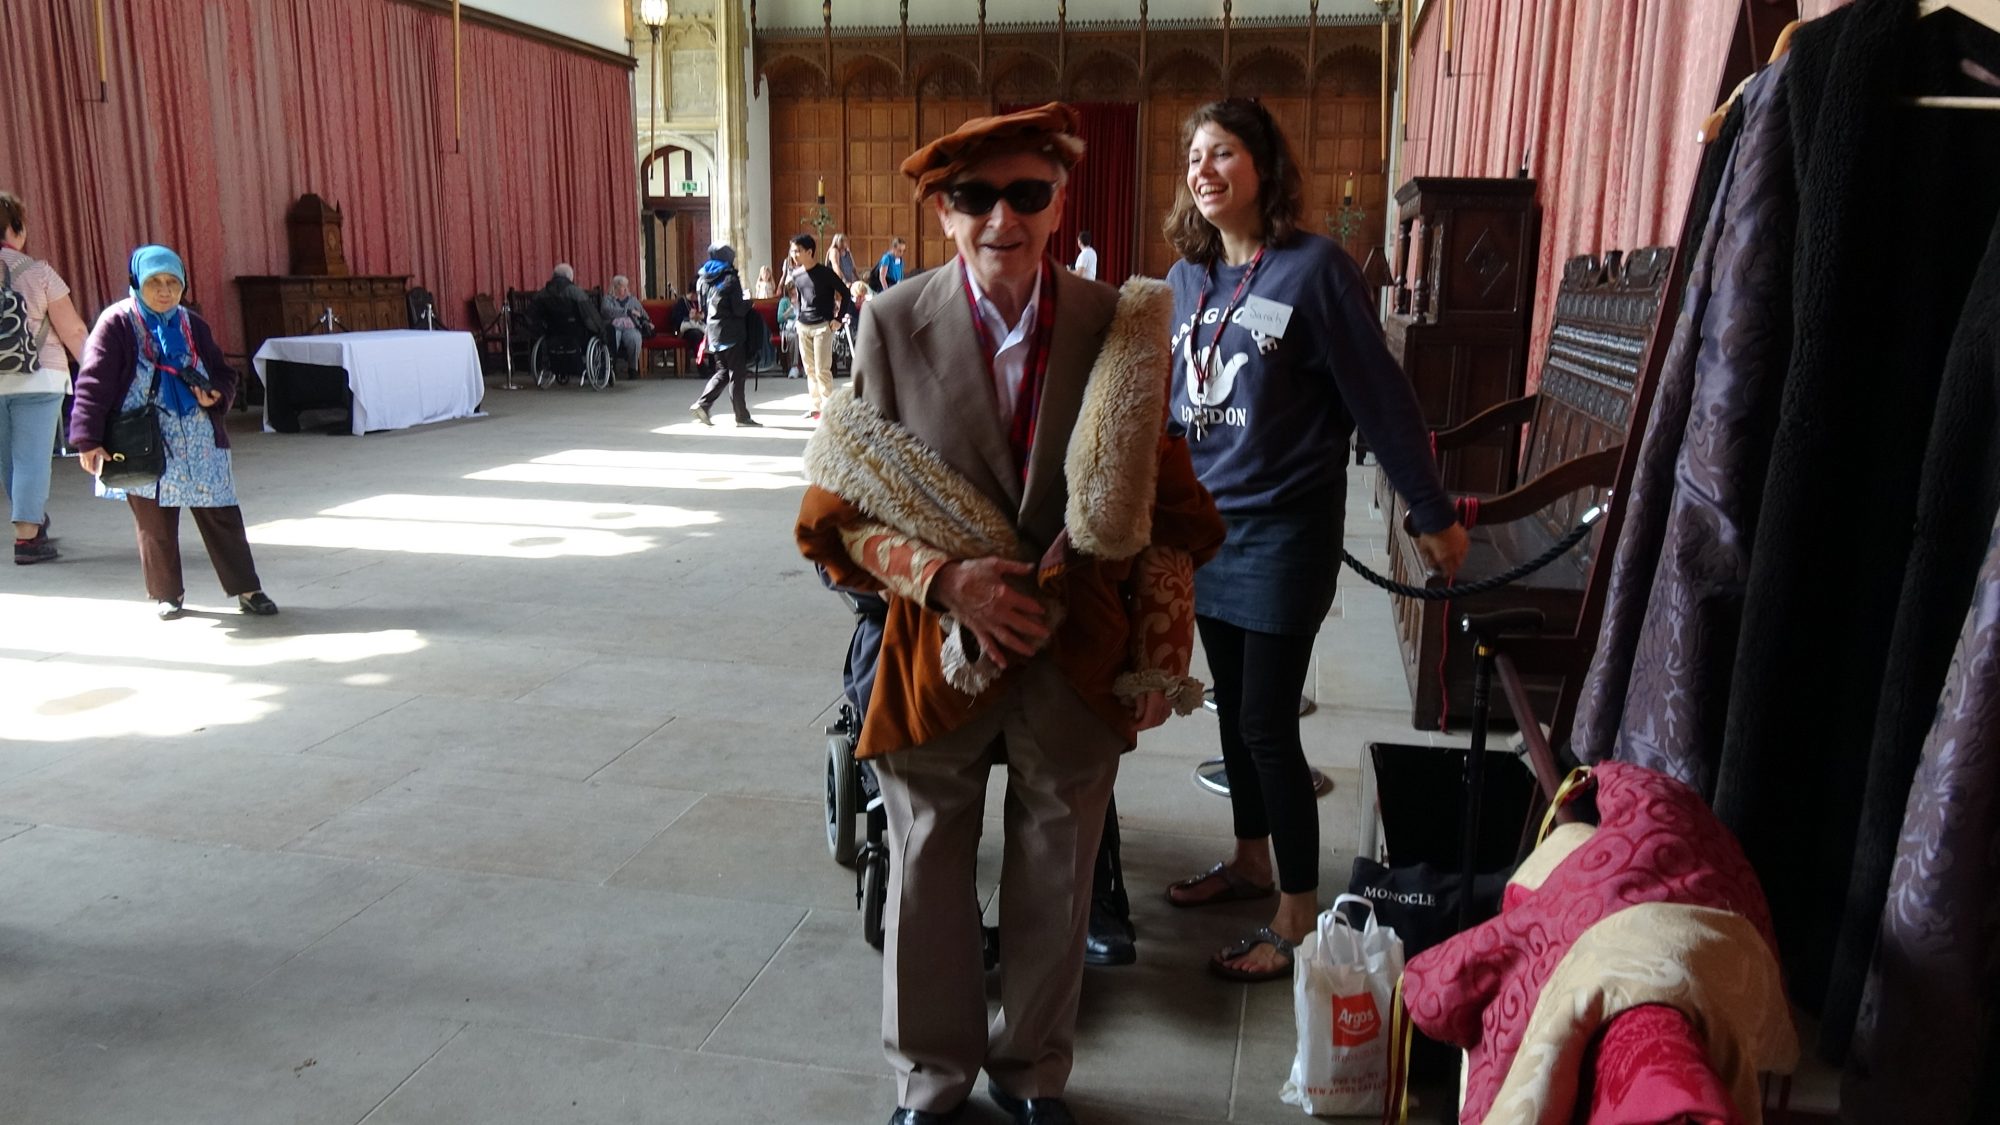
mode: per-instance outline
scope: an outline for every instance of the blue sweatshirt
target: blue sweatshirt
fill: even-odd
[[[1387,349],[1368,288],[1355,262],[1337,244],[1322,236],[1301,233],[1285,246],[1268,249],[1220,342],[1219,357],[1208,376],[1205,394],[1197,390],[1198,360],[1216,332],[1216,321],[1249,267],[1217,264],[1207,269],[1183,259],[1168,272],[1175,299],[1173,417],[1190,429],[1193,464],[1223,514],[1343,509],[1349,440],[1357,423],[1397,492],[1406,499],[1419,532],[1439,531],[1455,522],[1454,509],[1440,482],[1424,422],[1412,386]],[[1206,282],[1210,293],[1198,327],[1193,323]],[[1246,315],[1266,331],[1247,326]]]

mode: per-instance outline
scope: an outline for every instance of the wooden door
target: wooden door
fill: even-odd
[[[915,104],[908,98],[850,97],[846,100],[847,186],[846,227],[858,269],[864,274],[888,250],[892,237],[902,236],[913,248],[904,255],[906,276],[920,267],[913,251],[919,236],[908,181],[897,171],[902,159],[915,148]]]

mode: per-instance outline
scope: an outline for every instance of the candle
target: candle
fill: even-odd
[[[820,178],[817,182],[817,203],[824,205],[826,198],[824,179]]]
[[[1354,180],[1351,175],[1345,180],[1344,193],[1344,202],[1351,204],[1354,196]]]

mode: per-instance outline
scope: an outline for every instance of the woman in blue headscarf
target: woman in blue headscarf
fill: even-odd
[[[187,280],[180,257],[162,245],[136,249],[130,261],[131,295],[103,311],[88,339],[76,385],[69,435],[85,470],[97,476],[106,462],[105,433],[113,417],[151,401],[158,403],[166,466],[156,483],[124,489],[96,485],[99,496],[126,501],[133,515],[147,590],[164,621],[181,615],[184,592],[178,535],[180,508],[190,508],[225,593],[235,596],[243,614],[268,615],[278,612],[257,576],[234,486],[225,419],[237,382],[203,319],[179,305]]]

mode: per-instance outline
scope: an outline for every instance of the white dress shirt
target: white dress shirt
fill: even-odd
[[[997,351],[990,356],[996,403],[1003,426],[1011,426],[1020,394],[1027,374],[1027,365],[1037,328],[1039,298],[1042,281],[1040,270],[1018,322],[1010,327],[1006,325],[999,310],[986,295],[971,271],[967,270],[965,275],[985,330],[986,341],[998,343]]]
[[[1073,267],[1074,272],[1085,278],[1093,280],[1097,279],[1098,263],[1098,255],[1094,247],[1086,246],[1080,249]]]

